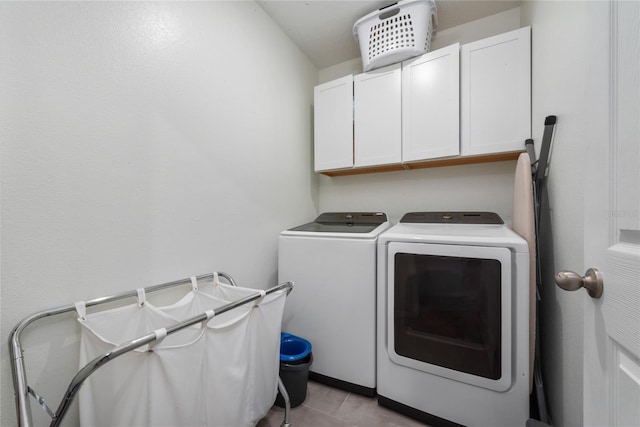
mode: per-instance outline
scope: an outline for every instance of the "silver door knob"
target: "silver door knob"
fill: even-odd
[[[600,298],[603,292],[603,278],[601,273],[597,269],[591,268],[586,271],[586,272],[584,277],[572,271],[561,271],[556,274],[555,279],[556,284],[562,289],[570,291],[574,291],[584,287],[592,298]]]

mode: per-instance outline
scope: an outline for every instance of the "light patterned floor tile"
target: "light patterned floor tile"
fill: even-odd
[[[425,427],[423,423],[417,421],[378,405],[377,400],[330,387],[320,383],[309,381],[307,389],[307,397],[303,404],[292,409],[290,417],[292,427]],[[284,409],[274,406],[263,420],[258,423],[256,427],[280,427],[284,419]]]
[[[332,416],[336,414],[349,394],[348,392],[319,383],[311,380],[308,384],[307,393],[307,397],[303,405],[311,408],[315,410]]]
[[[425,424],[384,407],[379,406],[375,398],[369,398],[355,394],[349,394],[340,409],[336,414],[336,418],[347,422],[349,426],[356,427],[367,427],[371,426],[382,427],[424,427]]]

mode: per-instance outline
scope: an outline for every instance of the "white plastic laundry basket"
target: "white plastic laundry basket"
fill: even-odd
[[[435,0],[402,0],[397,3],[375,11],[361,18],[354,24],[353,31],[354,36],[359,43],[363,64],[364,71],[368,71],[405,60],[429,52],[432,36],[437,18]]]

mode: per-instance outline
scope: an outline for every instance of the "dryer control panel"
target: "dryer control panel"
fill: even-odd
[[[448,212],[411,212],[404,215],[399,222],[404,223],[439,223],[443,224],[447,223],[456,224],[493,224],[500,225],[505,223],[498,214],[491,212]]]

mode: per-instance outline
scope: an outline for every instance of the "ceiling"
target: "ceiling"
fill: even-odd
[[[396,2],[392,0],[383,1],[353,0],[257,0],[262,8],[300,48],[317,68],[322,69],[360,56],[359,47],[352,34],[353,25],[360,18],[377,9]],[[504,11],[520,5],[520,1],[502,0],[436,0],[438,29],[443,30]]]

